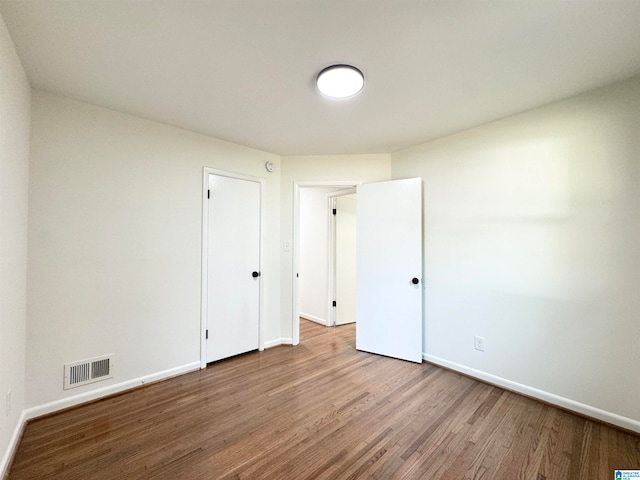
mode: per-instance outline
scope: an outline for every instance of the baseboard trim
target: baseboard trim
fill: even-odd
[[[278,338],[280,339],[276,339],[265,342],[264,348],[266,349],[282,345],[290,345],[294,344],[292,338]]]
[[[201,369],[199,361],[134,379],[90,391],[23,410],[0,465],[0,479],[4,479],[8,475],[8,471],[19,443],[24,428],[29,420],[95,400],[141,386],[146,384],[163,380]]]
[[[525,395],[579,414],[591,418],[634,432],[640,433],[640,421],[626,417],[588,405],[516,382],[491,374],[435,356],[423,353],[423,359],[429,362],[469,376],[490,384],[518,393]]]
[[[194,371],[200,369],[200,362],[198,361],[152,374],[108,386],[58,400],[34,407],[29,408],[25,410],[26,420],[30,420],[45,415],[52,413],[84,403],[102,398],[114,394],[122,392],[145,384],[159,381]]]
[[[21,414],[15,427],[6,450],[2,458],[2,462],[0,464],[0,479],[4,479],[8,476],[10,467],[24,430],[24,426],[26,425],[26,415],[24,410]]]
[[[309,314],[303,313],[299,313],[299,316],[303,318],[325,326],[327,325],[327,321],[324,319]]]

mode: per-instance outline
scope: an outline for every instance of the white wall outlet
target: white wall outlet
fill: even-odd
[[[283,249],[285,252],[289,252],[291,250],[291,246],[290,242],[286,241],[284,242],[283,243]]]
[[[484,337],[476,336],[474,338],[474,347],[476,350],[484,352],[485,350],[485,341]]]
[[[13,391],[9,390],[6,395],[5,402],[5,408],[6,416],[9,416],[11,412],[12,404],[11,406],[12,400],[12,392]]]

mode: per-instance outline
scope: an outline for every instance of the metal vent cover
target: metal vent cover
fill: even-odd
[[[112,371],[113,363],[113,354],[102,356],[66,364],[64,366],[64,390],[108,379],[113,377]]]

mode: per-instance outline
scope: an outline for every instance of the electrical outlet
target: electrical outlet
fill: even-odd
[[[474,339],[474,347],[476,350],[484,352],[485,350],[485,341],[484,337],[475,336]]]
[[[6,395],[5,407],[6,415],[8,417],[11,412],[12,394],[11,390],[9,390]]]

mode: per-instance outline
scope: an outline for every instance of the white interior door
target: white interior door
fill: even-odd
[[[208,218],[207,305],[207,326],[206,355],[208,363],[259,348],[260,254],[260,226],[261,186],[259,182],[210,174],[209,179]]]
[[[422,219],[421,178],[360,185],[357,189],[357,311],[356,349],[416,362],[422,362]]]
[[[336,301],[335,314],[335,325],[341,325],[356,322],[356,194],[336,198],[335,237],[335,297]]]

